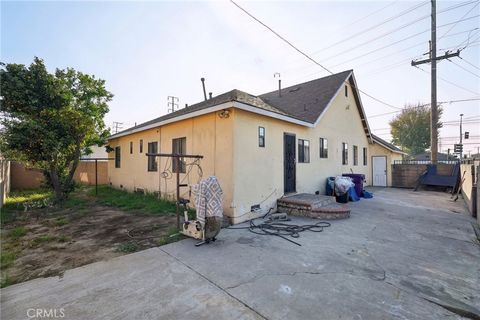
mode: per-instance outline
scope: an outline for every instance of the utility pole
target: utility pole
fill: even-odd
[[[462,130],[462,119],[464,114],[460,114],[460,139],[459,144],[462,145],[463,133]],[[464,158],[463,157],[463,146],[462,146],[462,150],[460,152],[460,159]]]
[[[438,117],[437,92],[437,68],[436,64],[437,60],[447,59],[451,57],[459,56],[460,50],[453,53],[447,51],[443,56],[437,57],[436,52],[436,0],[431,0],[431,37],[429,59],[419,60],[410,62],[412,66],[428,63],[431,63],[431,147],[430,145],[431,153],[431,158],[432,164],[437,164],[438,146],[438,127],[437,129]]]
[[[175,112],[178,108],[178,104],[179,98],[174,96],[169,96],[168,95],[167,100],[168,113]]]
[[[122,127],[123,123],[114,121],[113,124],[113,130],[115,134],[118,133],[119,130],[123,128]]]

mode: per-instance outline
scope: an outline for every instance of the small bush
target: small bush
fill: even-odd
[[[58,237],[57,240],[57,241],[63,243],[68,242],[72,239],[64,235],[62,235]]]
[[[16,256],[15,257],[15,253],[3,250],[2,251],[0,254],[0,263],[1,269],[5,269],[10,267],[14,264]]]
[[[6,287],[15,283],[15,282],[10,279],[7,274],[3,275],[2,274],[2,279],[0,284],[0,288],[2,288]]]
[[[33,245],[39,245],[43,243],[47,243],[52,242],[58,239],[54,236],[47,234],[48,235],[43,235],[39,236],[34,239],[33,240]]]
[[[18,239],[26,235],[27,234],[27,230],[23,227],[16,227],[10,231],[9,236],[14,239]]]
[[[57,218],[56,220],[55,218],[54,224],[58,226],[62,226],[67,224],[70,222],[65,218]]]
[[[116,250],[117,252],[130,253],[138,251],[140,248],[139,244],[133,240],[128,242],[120,244],[117,248]]]

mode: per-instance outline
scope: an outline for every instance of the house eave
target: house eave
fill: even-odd
[[[408,155],[408,154],[402,151],[397,150],[393,149],[387,145],[386,145],[383,143],[375,139],[373,139],[373,143],[376,143],[393,152],[396,153],[404,155]]]
[[[360,96],[357,87],[356,81],[352,70],[350,73],[346,76],[344,80],[330,100],[325,108],[315,122],[313,126],[316,126],[320,122],[324,115],[330,107],[334,100],[338,95],[341,90],[343,89],[343,85],[349,81],[353,91],[355,99],[357,103],[357,107],[360,114],[361,119],[364,130],[368,140],[372,144],[373,140],[369,126]]]
[[[150,124],[146,126],[138,127],[134,127],[128,130],[126,130],[120,133],[111,135],[107,140],[110,140],[151,129],[159,127],[168,124],[215,112],[230,108],[234,108],[261,115],[304,126],[312,128],[314,124],[291,117],[274,112],[262,109],[242,102],[234,101],[230,101],[207,108],[189,113],[179,116]]]

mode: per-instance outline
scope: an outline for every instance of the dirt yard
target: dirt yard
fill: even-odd
[[[75,193],[65,205],[60,208],[50,206],[25,210],[24,205],[7,208],[9,216],[2,212],[1,239],[2,243],[1,260],[1,281],[2,287],[40,277],[62,275],[64,271],[90,263],[111,258],[178,240],[180,236],[176,235],[174,207],[171,203],[161,203],[162,207],[155,212],[155,207],[143,208],[139,204],[132,205],[138,210],[127,206],[138,198],[146,204],[152,201],[150,197],[128,194],[126,203],[113,203],[107,206],[102,203],[109,203],[110,190],[103,188],[108,195],[93,197],[91,189],[84,188]],[[126,207],[123,211],[114,205]],[[164,212],[166,208],[169,212]]]

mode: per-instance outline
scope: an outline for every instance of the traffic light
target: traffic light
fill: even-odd
[[[469,139],[469,132],[465,132],[464,135],[464,139]]]
[[[463,150],[463,144],[454,144],[454,152],[457,153],[461,153]]]

